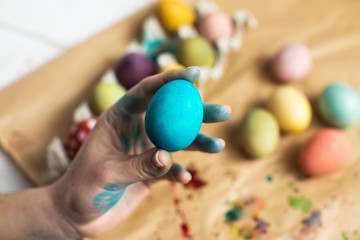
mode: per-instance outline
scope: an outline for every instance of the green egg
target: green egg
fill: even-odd
[[[215,49],[213,47],[207,40],[201,37],[192,37],[194,38],[189,38],[181,40],[178,45],[177,50],[177,57],[179,62],[187,67],[192,66],[208,67],[211,68],[215,65],[216,57]]]
[[[125,88],[124,88],[120,85],[116,83],[109,83],[99,82],[93,89],[90,95],[89,104],[90,107],[92,111],[95,115],[99,115],[104,111],[109,108],[119,100],[126,92]]]
[[[265,157],[273,153],[276,148],[278,144],[280,133],[278,122],[272,113],[264,109],[260,108],[256,108],[246,114],[241,123],[239,130],[239,134],[240,146],[245,155],[251,158],[256,158]]]

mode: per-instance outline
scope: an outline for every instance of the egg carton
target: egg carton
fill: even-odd
[[[141,41],[134,40],[128,45],[127,50],[128,53],[135,52],[147,55],[152,59],[156,58],[156,62],[160,69],[171,65],[179,63],[174,53],[175,51],[176,45],[179,40],[198,36],[200,35],[195,26],[189,25],[185,25],[178,29],[177,33],[173,36],[168,35],[155,15],[151,15],[144,21]],[[236,11],[232,17],[234,24],[234,33],[232,37],[227,39],[219,39],[215,44],[215,49],[217,54],[216,61],[213,67],[211,68],[203,66],[199,66],[201,70],[201,75],[198,84],[199,91],[203,94],[205,90],[206,83],[210,80],[219,80],[223,76],[226,63],[226,56],[231,51],[238,51],[242,46],[242,41],[243,33],[245,28],[256,28],[258,24],[257,20],[249,11],[242,9]],[[218,6],[213,3],[206,1],[202,1],[195,5],[195,10],[199,18],[203,17],[214,12],[218,11]]]

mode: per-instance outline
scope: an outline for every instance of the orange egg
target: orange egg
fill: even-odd
[[[350,141],[345,133],[337,129],[328,128],[322,130],[318,132],[311,138],[306,143],[303,147],[300,154],[299,161],[299,165],[301,169],[304,173],[308,175],[315,176],[321,175],[335,171],[344,165],[350,154]]]

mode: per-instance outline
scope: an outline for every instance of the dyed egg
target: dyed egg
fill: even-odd
[[[299,90],[291,86],[282,86],[277,88],[273,94],[270,98],[268,102],[268,107],[270,111],[274,114],[277,119],[279,123],[280,129],[285,132],[294,133],[299,133],[305,130],[309,126],[311,119],[311,109],[310,104],[308,100],[304,94]]]
[[[181,26],[188,25],[193,25],[195,18],[195,14],[194,10],[183,2],[178,0],[162,0],[159,5],[157,13],[158,18],[162,25],[165,30],[170,33],[175,33]]]
[[[170,65],[162,69],[161,68],[161,72],[164,72],[175,69],[185,68],[186,67],[180,64],[176,63],[171,65]]]
[[[215,12],[213,13],[207,14],[207,15],[200,19],[198,25],[198,29],[200,34],[211,42],[214,43],[220,39],[228,39],[232,37],[234,33],[234,23],[232,19],[226,14],[222,12]]]
[[[152,143],[157,147],[169,151],[177,151],[185,148],[193,142],[199,133],[203,119],[203,105],[202,100],[198,91],[190,82],[181,79],[169,82],[160,88],[153,97],[150,102],[146,111],[145,120],[145,126],[147,134]]]
[[[180,63],[187,67],[192,66],[208,67],[210,68],[214,66],[216,59],[216,55],[215,50],[212,46],[208,41],[201,37],[194,37],[192,38],[182,39],[179,44],[177,50],[177,57]]]
[[[261,108],[257,108],[249,112],[244,118],[241,123],[239,131],[240,141],[240,146],[246,155],[253,158],[264,157],[270,155],[276,148],[278,144],[279,138],[280,133],[279,126],[276,119],[271,112]]]
[[[90,117],[88,118],[83,120],[79,122],[74,124],[71,128],[64,145],[65,148],[68,156],[72,159],[75,157],[80,148],[83,144],[89,135],[92,130],[95,126],[97,122],[97,118],[95,117]]]
[[[310,52],[307,47],[301,44],[294,43],[287,45],[281,49],[274,57],[271,64],[272,71],[275,77],[282,82],[287,83],[297,82],[305,77],[309,72],[311,68],[312,64],[312,57]]]
[[[136,85],[142,80],[147,77],[156,73],[156,67],[148,57],[142,54],[138,53],[129,53],[120,60],[115,68],[115,73],[118,80],[120,84],[124,86],[125,88],[129,89]]]
[[[173,64],[162,69],[161,72],[169,71],[175,69],[185,68],[186,67],[180,64],[176,63],[174,64]],[[198,82],[194,82],[196,83],[193,83],[195,87],[198,87]]]
[[[347,136],[341,130],[335,129],[327,128],[329,129],[324,129],[315,134],[303,147],[300,154],[299,161],[299,165],[301,169],[305,174],[309,175],[316,176],[332,172],[340,168],[345,163],[348,158],[350,154],[350,142]]]
[[[109,108],[114,104],[126,93],[126,89],[125,89],[120,85],[116,83],[108,83],[100,82],[95,86],[90,94],[89,103],[89,105],[92,111],[95,115],[99,115],[104,111]]]
[[[351,87],[347,85],[339,83],[335,83],[330,85],[322,92],[318,101],[318,108],[321,116],[324,121],[328,124],[332,126],[340,128],[344,128],[352,125],[358,122],[360,118],[360,98],[358,93]]]

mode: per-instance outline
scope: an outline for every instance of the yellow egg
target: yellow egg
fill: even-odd
[[[160,72],[163,72],[175,69],[185,68],[186,67],[180,64],[176,63],[174,64],[173,64],[162,69],[161,70]],[[198,88],[198,82],[196,82],[195,81],[194,86]]]
[[[192,8],[187,5],[183,2],[178,0],[162,0],[159,5],[157,14],[160,22],[165,30],[170,33],[175,33],[181,26],[186,25],[193,25],[195,18],[195,14]]]
[[[162,69],[161,68],[161,72],[163,72],[175,69],[184,68],[186,67],[180,64],[176,63],[171,65],[170,65]]]
[[[282,131],[292,133],[299,133],[305,130],[309,126],[311,119],[311,107],[309,102],[305,95],[301,91],[294,87],[290,86],[282,86],[277,88],[271,97],[268,102],[268,107],[270,111],[274,114],[278,121]]]

